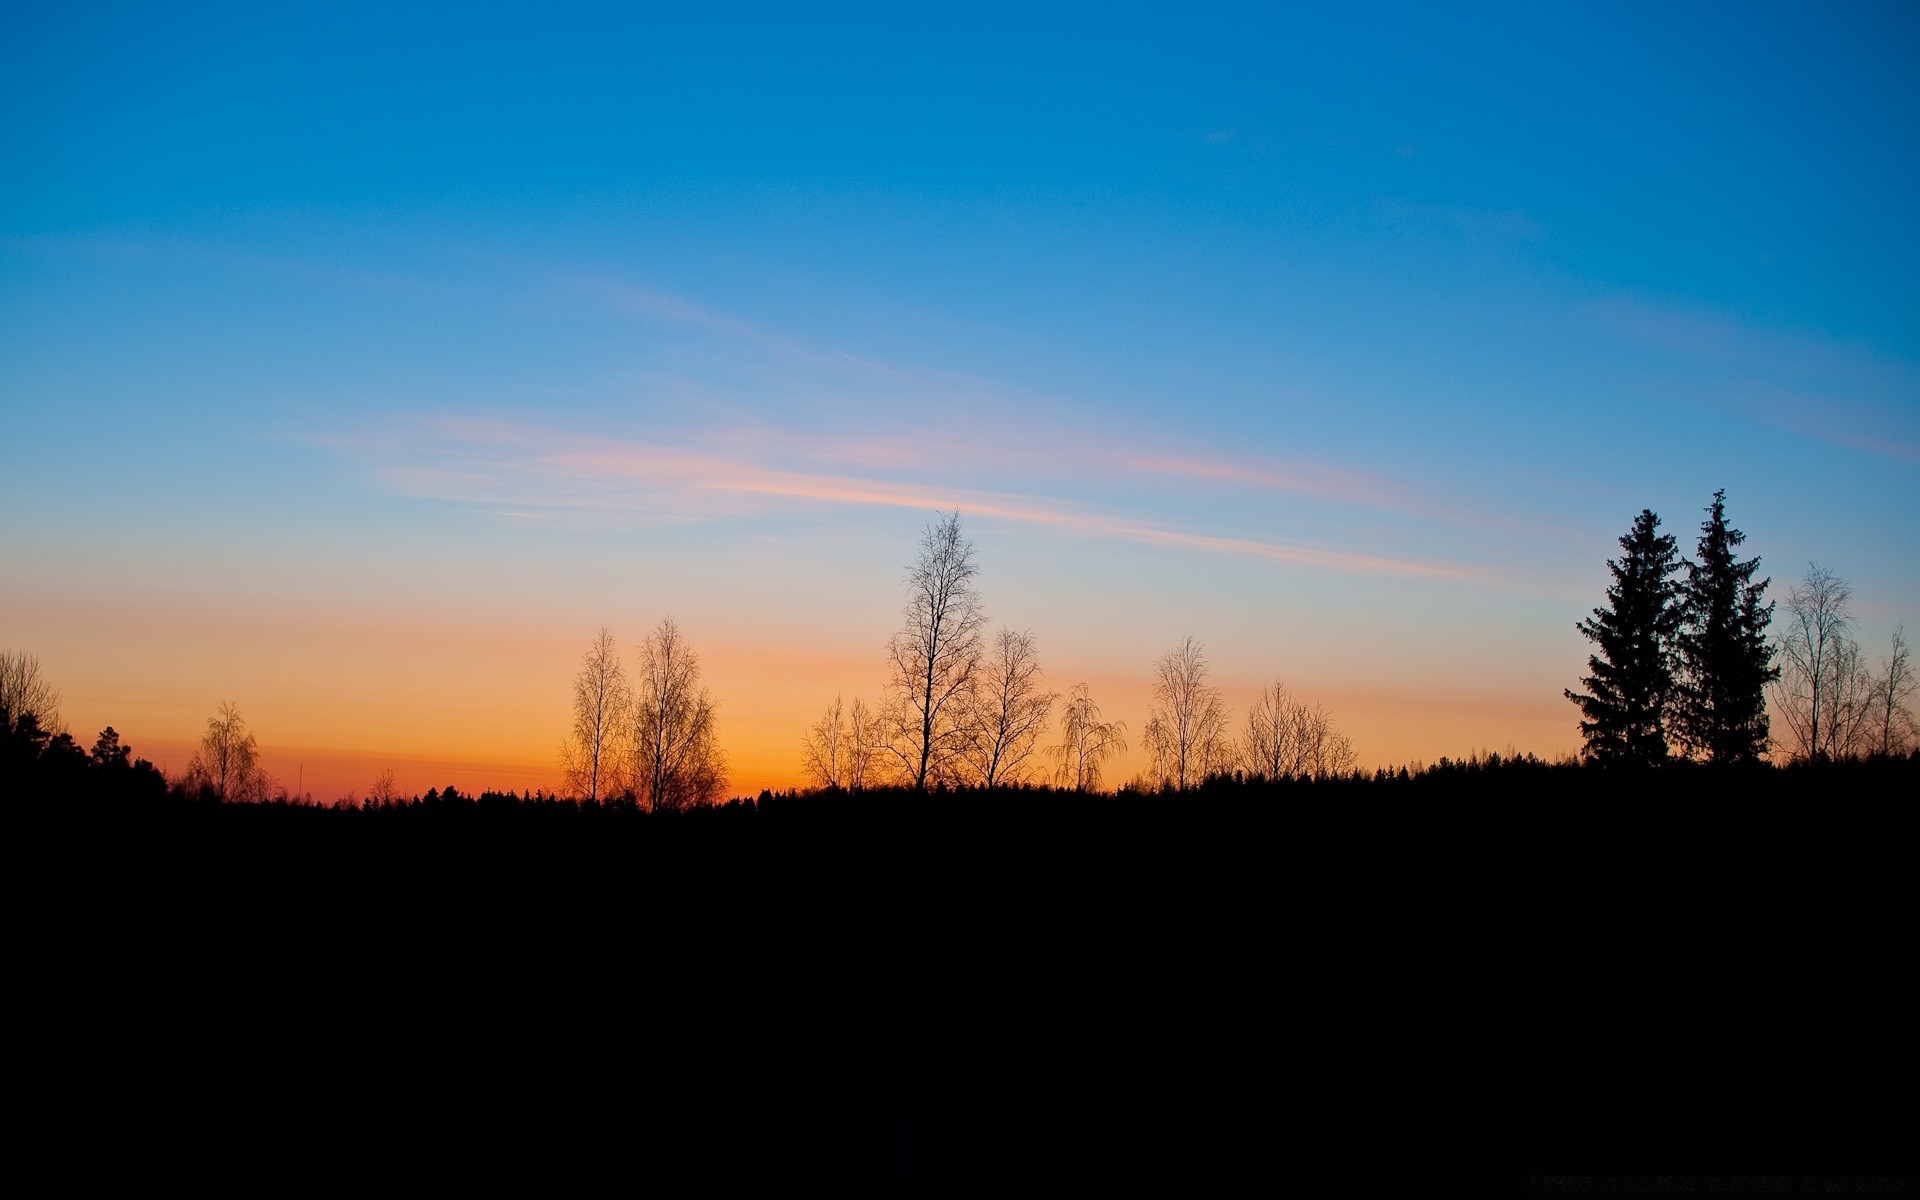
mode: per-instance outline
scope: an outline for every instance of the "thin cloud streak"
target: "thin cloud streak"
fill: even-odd
[[[915,413],[914,427],[891,435],[861,431],[805,436],[753,424],[718,436],[759,444],[781,458],[800,448],[809,460],[862,469],[939,469],[962,461],[977,469],[1025,475],[1037,470],[1056,476],[1070,469],[1101,478],[1127,472],[1232,484],[1363,505],[1405,516],[1485,527],[1511,528],[1513,523],[1462,509],[1455,499],[1367,472],[1297,462],[1209,459],[1204,452],[1144,453],[1078,420],[1038,417],[1060,406],[1047,397],[1012,394],[983,380],[961,374],[897,368],[836,349],[824,351],[679,296],[638,285],[598,280],[589,283],[590,293],[627,312],[732,336],[788,361],[799,361],[843,375],[849,365],[885,388],[886,410]],[[982,434],[983,415],[998,412],[1002,420],[984,420],[990,432]],[[1007,424],[1019,427],[1022,437],[1004,437]],[[929,420],[939,427],[937,437],[927,437]],[[959,411],[969,415],[963,422],[950,417]]]
[[[380,473],[389,486],[416,497],[488,505],[510,520],[537,519],[536,513],[611,513],[675,523],[752,515],[770,507],[755,500],[806,500],[820,504],[925,509],[957,507],[973,515],[1044,527],[1071,534],[1260,559],[1317,569],[1457,581],[1482,580],[1483,572],[1466,567],[1185,530],[1043,497],[923,482],[905,482],[834,472],[793,469],[682,448],[599,443],[500,422],[455,420],[428,424],[431,437],[424,445],[382,439],[378,442],[408,460],[387,465]]]

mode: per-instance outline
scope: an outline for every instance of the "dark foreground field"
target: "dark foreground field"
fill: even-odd
[[[1126,1191],[1380,1191],[1377,1175],[1521,1170],[1883,1170],[1908,1132],[1898,1091],[1914,1082],[1912,764],[1722,779],[1700,771],[1626,780],[1545,768],[1461,772],[1453,779],[1095,798],[1031,792],[792,797],[677,817],[471,800],[371,813],[20,795],[9,801],[9,1096],[16,1169],[84,1193],[144,1183],[257,1193],[340,1186],[419,1190],[504,1182],[521,1188],[740,1192],[817,1185],[841,1194],[1055,1195]]]

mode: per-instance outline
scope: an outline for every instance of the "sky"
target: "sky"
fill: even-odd
[[[1489,751],[1571,754],[1588,646],[1574,625],[1604,599],[1607,560],[1642,507],[1690,552],[1716,488],[1779,598],[1814,561],[1846,580],[1869,657],[1920,616],[1920,18],[1914,4],[1374,5],[362,5],[10,5],[0,12],[0,648],[35,653],[82,742],[109,723],[142,755],[178,772],[221,702],[238,704],[282,785],[332,800],[392,769],[403,790],[556,787],[578,661],[603,625],[630,650],[670,615],[700,657],[736,793],[800,784],[800,738],[836,695],[878,700],[919,534],[940,510],[959,510],[992,621],[1034,633],[1051,690],[1081,684],[1136,736],[1115,778],[1136,772],[1154,658],[1192,636],[1237,718],[1272,680],[1327,706],[1367,767]]]

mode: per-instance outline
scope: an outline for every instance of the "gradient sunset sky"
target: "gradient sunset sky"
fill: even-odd
[[[1081,682],[1139,738],[1152,659],[1189,635],[1203,642],[1235,715],[1273,678],[1330,708],[1367,767],[1508,748],[1553,755],[1577,749],[1575,687],[1589,650],[1574,624],[1603,599],[1607,558],[1643,506],[1689,551],[1716,487],[1780,597],[1813,560],[1852,583],[1861,643],[1877,658],[1897,622],[1920,624],[1920,5],[1888,4],[442,6],[11,4],[0,17],[0,647],[37,653],[77,738],[112,723],[137,751],[177,771],[220,702],[238,703],[280,782],[330,800],[393,768],[404,789],[555,786],[577,660],[602,624],[630,648],[669,613],[701,655],[736,793],[799,783],[800,736],[837,693],[877,699],[917,537],[938,509],[960,509],[991,618],[1034,633],[1053,690]]]

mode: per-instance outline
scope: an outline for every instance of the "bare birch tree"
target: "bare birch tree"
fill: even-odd
[[[1227,736],[1228,715],[1218,688],[1206,683],[1209,667],[1200,644],[1189,638],[1156,661],[1152,706],[1144,734],[1154,776],[1163,785],[1184,791],[1230,765],[1231,750]]]
[[[707,691],[699,683],[698,657],[686,643],[673,617],[667,617],[641,647],[641,660],[633,709],[633,784],[637,798],[651,812],[679,811],[716,802],[725,784],[725,762],[715,740],[714,707]]]
[[[1781,672],[1772,689],[1775,706],[1788,726],[1794,757],[1811,760],[1834,760],[1858,753],[1869,726],[1873,685],[1861,662],[1859,647],[1852,637],[1851,589],[1843,580],[1812,563],[1802,581],[1789,592],[1785,602],[1785,628],[1777,643]]]
[[[25,717],[32,717],[41,731],[58,734],[60,695],[44,677],[37,656],[24,651],[0,651],[0,723],[9,725]]]
[[[393,771],[389,768],[385,768],[376,777],[369,788],[366,799],[371,807],[388,807],[398,802],[401,797],[398,789]]]
[[[987,787],[1024,783],[1036,743],[1046,727],[1057,695],[1040,690],[1040,670],[1037,647],[1030,631],[1001,630],[982,664],[975,685],[967,694],[966,735],[961,752],[977,781]]]
[[[1071,690],[1063,707],[1060,743],[1049,751],[1057,763],[1054,778],[1058,786],[1084,792],[1099,790],[1103,765],[1110,757],[1127,750],[1124,722],[1102,722],[1100,708],[1092,701],[1087,683],[1079,683]]]
[[[584,656],[574,682],[573,725],[570,738],[563,748],[563,763],[568,791],[593,803],[622,790],[623,765],[632,759],[624,743],[632,728],[632,693],[615,639],[606,627],[602,627]]]
[[[1869,749],[1875,753],[1890,756],[1908,753],[1915,744],[1916,724],[1910,705],[1918,684],[1909,663],[1909,653],[1902,624],[1892,634],[1892,656],[1884,661],[1872,692]]]
[[[842,696],[838,695],[822,716],[804,735],[802,745],[802,769],[817,786],[829,789],[845,788],[846,775],[846,753],[848,737]]]
[[[874,732],[873,722],[863,700],[856,698],[849,710],[837,694],[834,701],[803,739],[803,770],[819,787],[858,791],[866,786]]]
[[[918,790],[955,777],[968,736],[965,720],[969,692],[974,685],[980,659],[980,631],[986,619],[974,581],[978,571],[971,542],[961,535],[958,511],[931,522],[923,533],[919,557],[909,571],[905,623],[889,640],[890,696],[882,711],[886,718],[885,749],[907,783]]]
[[[259,767],[257,742],[234,704],[225,701],[215,716],[209,718],[199,749],[189,762],[184,781],[189,789],[209,788],[221,802],[258,802],[266,799],[272,786],[271,778]]]
[[[1271,780],[1295,777],[1299,771],[1299,746],[1296,734],[1296,703],[1280,680],[1263,691],[1248,711],[1246,732],[1243,741],[1243,770],[1249,778]]]
[[[861,698],[856,697],[849,711],[847,750],[846,789],[853,792],[861,791],[872,782],[872,766],[879,730],[873,715]]]

